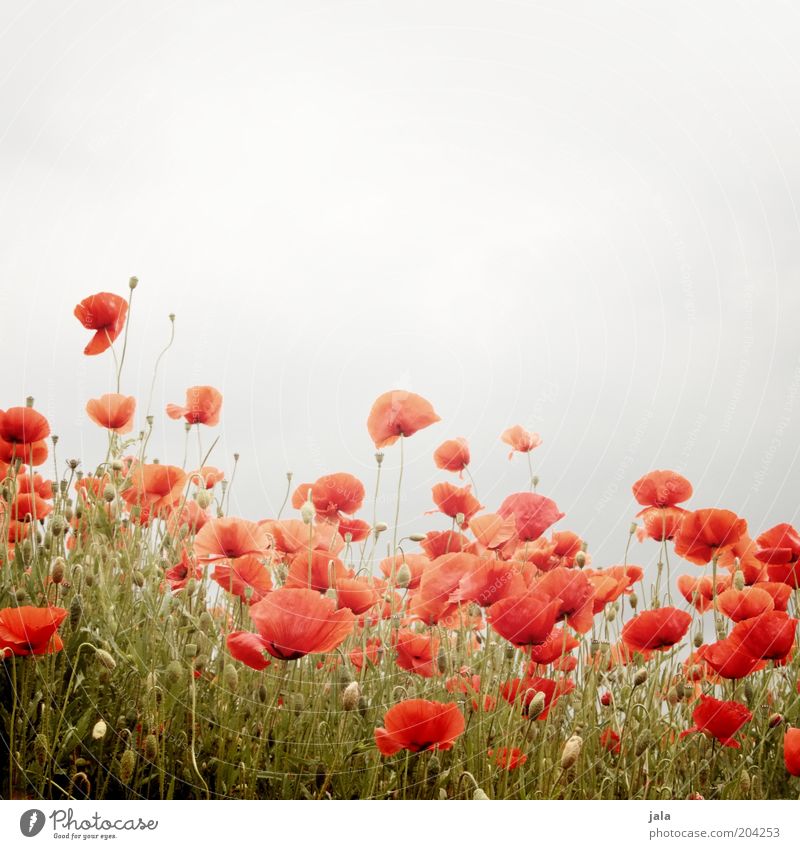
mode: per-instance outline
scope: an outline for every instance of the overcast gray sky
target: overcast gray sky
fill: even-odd
[[[451,476],[434,469],[431,452],[445,437],[469,438],[480,499],[490,509],[527,482],[525,460],[508,461],[498,434],[516,422],[540,432],[545,442],[533,455],[541,487],[568,515],[559,526],[584,534],[599,566],[620,561],[633,512],[630,484],[650,468],[678,468],[695,483],[694,507],[726,506],[747,516],[753,533],[797,515],[800,400],[799,284],[800,16],[792,3],[403,0],[396,2],[32,2],[0,5],[0,268],[5,366],[0,373],[0,407],[16,405],[31,393],[61,436],[60,455],[99,460],[104,437],[82,412],[87,398],[112,390],[110,358],[81,355],[89,335],[71,314],[78,299],[102,289],[125,294],[128,276],[138,274],[124,391],[138,396],[142,421],[155,357],[169,334],[168,312],[177,313],[177,337],[156,383],[154,453],[163,461],[182,462],[183,428],[162,414],[193,383],[211,383],[225,394],[216,463],[230,469],[233,451],[242,454],[231,510],[255,518],[275,515],[291,469],[297,483],[331,471],[350,470],[372,487],[375,460],[364,422],[375,396],[396,387],[429,397],[444,421],[408,440],[403,531],[442,527],[430,510],[430,486]],[[397,450],[387,450],[387,488],[396,482]]]

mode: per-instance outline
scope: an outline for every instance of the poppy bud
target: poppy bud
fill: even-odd
[[[307,501],[303,503],[300,512],[302,521],[307,525],[312,524],[316,512],[312,502]]]
[[[33,748],[36,761],[40,766],[44,766],[47,762],[49,758],[49,750],[47,737],[42,732],[36,735]]]
[[[121,460],[116,459],[111,462],[111,469],[116,472],[122,471],[124,465]]]
[[[423,542],[427,537],[423,534],[416,533],[409,535],[408,539],[413,542]]]
[[[726,639],[727,635],[727,630],[726,626],[724,622],[720,620],[716,624],[716,628],[715,628],[718,640],[722,640]]]
[[[779,713],[774,713],[769,716],[768,723],[769,728],[775,728],[783,722],[784,717]]]
[[[528,705],[528,715],[529,719],[535,719],[544,711],[546,704],[546,697],[544,692],[538,691]]]
[[[51,581],[55,584],[59,584],[63,581],[65,568],[65,561],[60,556],[53,561],[50,571]]]
[[[238,685],[238,673],[235,667],[230,664],[226,664],[223,670],[223,681],[226,688],[232,692],[236,692]]]
[[[132,578],[133,582],[136,586],[140,588],[144,586],[145,582],[145,577],[142,572],[138,570],[134,570],[132,574]]]
[[[638,526],[636,522],[632,522],[629,528],[629,535],[632,536],[636,533]]]
[[[491,798],[480,788],[476,788],[473,794],[473,800],[488,800]]]
[[[633,678],[633,687],[637,687],[643,685],[647,681],[648,675],[647,670],[643,668],[637,670]]]
[[[131,749],[126,749],[120,759],[118,773],[118,777],[123,784],[127,784],[132,779],[136,764],[136,753]]]
[[[138,280],[137,276],[132,276],[129,280],[128,286],[129,285],[129,290],[134,290],[137,286],[139,281]]]
[[[177,660],[173,660],[166,666],[165,675],[168,685],[172,686],[184,677],[184,666]]]
[[[741,775],[740,780],[740,786],[742,791],[742,795],[749,796],[752,784],[750,776],[748,772],[744,770]]]
[[[635,593],[631,593],[628,599],[630,606],[633,610],[637,609],[638,605],[638,597]]]
[[[650,733],[645,730],[639,737],[636,742],[635,753],[637,757],[643,755],[647,750],[651,744],[652,740]]]
[[[112,671],[116,668],[116,662],[111,654],[103,649],[97,648],[95,650],[95,656],[99,664],[107,670]]]
[[[587,557],[585,551],[579,551],[575,556],[575,564],[578,568],[582,568],[585,566]]]
[[[428,776],[435,779],[441,772],[441,763],[436,754],[432,754],[428,760],[427,766]]]
[[[579,735],[572,735],[565,744],[561,757],[561,768],[566,771],[573,767],[579,758],[581,752],[583,741]]]
[[[694,635],[693,640],[693,644],[695,648],[699,648],[703,645],[704,641],[704,637],[702,633],[699,632]]]
[[[679,699],[677,693],[676,687],[671,687],[668,691],[667,696],[667,700],[670,705],[674,706],[678,703]]]
[[[357,709],[362,718],[365,718],[369,705],[367,698],[362,694],[359,698]]]
[[[445,673],[447,669],[447,660],[446,655],[443,649],[441,649],[438,654],[437,659],[437,665],[440,673]]]
[[[187,582],[185,588],[185,592],[187,596],[193,596],[197,588],[197,580],[194,578],[190,578]]]
[[[615,620],[617,615],[617,609],[612,605],[608,605],[605,610],[604,615],[605,619],[610,622]]]
[[[356,709],[361,695],[359,685],[357,681],[353,681],[347,685],[342,694],[342,705],[345,711],[350,711]]]
[[[401,564],[401,565],[396,574],[396,585],[402,588],[407,587],[412,578],[411,570],[405,562]]]
[[[195,500],[199,507],[204,510],[209,507],[213,499],[212,494],[207,490],[199,490],[195,495]]]
[[[678,680],[675,686],[676,694],[679,701],[683,700],[687,694],[685,685],[683,680]]]
[[[739,570],[737,570],[734,575],[733,580],[733,585],[735,589],[740,591],[744,589],[745,583],[745,579],[743,573]]]
[[[99,740],[104,738],[106,734],[107,730],[107,724],[101,718],[94,726],[92,732],[92,738],[95,740]]]
[[[158,744],[156,736],[151,733],[145,737],[144,746],[144,753],[147,760],[154,761],[158,754]]]
[[[260,684],[258,688],[257,695],[259,700],[262,704],[267,702],[268,695],[268,691],[264,684]]]
[[[305,704],[305,700],[303,694],[299,692],[291,693],[290,702],[290,706],[295,714],[299,714],[304,710]]]
[[[374,527],[374,531],[376,535],[384,532],[388,529],[388,525],[384,522],[377,522]]]
[[[82,612],[82,604],[80,595],[75,595],[70,603],[69,616],[70,625],[73,630],[77,628],[81,618]],[[73,573],[74,575],[79,567],[76,568]]]
[[[606,707],[610,706],[612,702],[612,694],[607,691],[602,694],[600,700],[601,704]]]
[[[455,517],[455,521],[457,525],[461,526],[464,524],[465,518],[464,513],[462,512],[458,512]]]
[[[534,475],[531,480],[533,486],[535,489],[538,485],[540,481],[540,479],[538,475]]]

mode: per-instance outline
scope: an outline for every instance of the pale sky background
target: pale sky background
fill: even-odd
[[[112,390],[110,356],[83,357],[89,335],[71,314],[78,300],[102,289],[127,294],[127,277],[138,274],[123,391],[138,396],[141,425],[155,358],[169,335],[168,313],[177,313],[177,336],[155,385],[153,455],[180,465],[184,430],[162,413],[190,384],[211,383],[225,393],[220,440],[211,461],[230,470],[234,451],[241,453],[231,512],[255,518],[276,514],[290,469],[298,483],[332,471],[352,471],[373,487],[374,451],[364,423],[375,396],[402,387],[429,397],[444,421],[408,441],[402,531],[445,527],[442,517],[428,516],[431,484],[453,477],[434,468],[430,454],[443,438],[468,437],[479,496],[489,510],[528,481],[523,457],[510,462],[498,434],[515,422],[539,431],[545,442],[533,455],[541,487],[569,516],[559,524],[588,538],[597,566],[620,562],[634,505],[629,485],[650,468],[678,468],[695,483],[694,507],[725,506],[748,517],[753,534],[797,516],[800,405],[800,109],[800,11],[789,2],[443,2],[123,2],[36,0],[0,5],[0,276],[5,364],[0,373],[0,407],[21,404],[30,393],[60,436],[60,459],[100,460],[105,435],[82,412],[87,399]],[[387,450],[386,496],[396,484],[398,451]],[[633,562],[649,562],[656,546],[634,547]],[[392,521],[388,496],[377,518]]]

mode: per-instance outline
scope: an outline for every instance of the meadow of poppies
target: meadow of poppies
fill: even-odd
[[[147,453],[153,418],[137,418],[139,399],[124,395],[124,362],[134,277],[126,297],[104,292],[82,299],[73,313],[90,335],[83,355],[114,357],[116,381],[86,400],[86,418],[108,433],[106,456],[69,461],[34,400],[0,409],[0,793],[4,798],[625,799],[797,799],[800,791],[800,698],[795,647],[800,576],[800,534],[789,524],[757,529],[722,505],[694,505],[691,481],[671,470],[644,470],[631,489],[639,508],[615,563],[599,562],[553,498],[541,493],[531,469],[525,491],[509,493],[499,504],[482,504],[470,480],[470,445],[441,422],[433,400],[392,388],[354,418],[353,427],[366,427],[375,447],[375,475],[366,482],[342,470],[288,486],[282,511],[253,521],[228,514],[228,473],[210,451],[195,464],[156,461]],[[434,531],[400,535],[395,507],[376,516],[379,495],[401,499],[403,443],[437,422],[445,439],[431,458],[441,477],[431,492]],[[192,386],[163,412],[188,434],[224,426],[223,396],[212,386]],[[500,434],[512,462],[530,463],[541,437],[516,424]],[[647,584],[636,554],[658,551],[657,573]],[[395,451],[401,474],[381,479],[383,458]]]

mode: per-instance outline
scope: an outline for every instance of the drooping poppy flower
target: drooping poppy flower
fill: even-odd
[[[787,657],[793,648],[798,620],[790,617],[785,612],[771,611],[737,623],[732,630],[728,638],[734,642],[738,642],[747,653],[758,659],[779,661]]]
[[[113,293],[102,292],[83,299],[74,309],[74,314],[85,328],[96,332],[84,350],[85,355],[96,355],[106,351],[118,337],[123,330],[128,310],[128,305],[125,299]]]
[[[349,577],[349,573],[343,562],[326,550],[315,550],[311,552],[301,550],[296,553],[291,561],[289,570],[284,585],[289,588],[309,588],[319,593],[324,593],[334,586],[338,580]]]
[[[499,768],[511,771],[527,762],[528,758],[518,747],[503,747],[497,750],[490,748],[487,753],[488,758],[494,762]]]
[[[545,698],[544,709],[536,716],[537,720],[544,721],[548,715],[550,710],[560,697],[570,693],[576,688],[574,682],[565,678],[557,680],[541,677],[527,677],[522,679],[517,678],[504,682],[500,685],[500,693],[504,700],[510,704],[521,703],[523,715],[528,715],[530,705],[538,693],[543,693]]]
[[[174,420],[183,417],[189,424],[203,424],[209,426],[215,426],[219,423],[220,413],[223,398],[218,390],[210,386],[194,386],[187,389],[185,405],[168,404],[166,408],[167,415]]]
[[[530,492],[510,494],[503,502],[498,510],[499,514],[504,517],[513,516],[515,523],[515,531],[521,541],[530,541],[537,540],[549,527],[566,515],[560,511],[555,502],[544,496]]]
[[[382,394],[374,403],[368,418],[367,425],[369,434],[377,449],[394,444],[401,436],[407,437],[441,420],[430,403],[419,395],[401,390],[394,390]]]
[[[642,527],[637,532],[637,538],[641,541],[647,538],[660,542],[666,540],[672,540],[677,532],[684,517],[688,511],[680,507],[658,508],[653,507],[642,510],[638,515],[642,520]]]
[[[357,615],[364,613],[376,604],[380,598],[374,583],[371,579],[363,577],[347,577],[337,579],[335,583],[338,608],[347,608]]]
[[[755,553],[756,558],[767,565],[767,570],[770,581],[784,583],[796,589],[800,588],[800,536],[793,526],[786,523],[782,523],[770,529],[759,536],[756,541],[758,547]]]
[[[469,465],[470,459],[470,453],[468,443],[464,437],[459,437],[454,439],[443,442],[436,450],[433,455],[435,464],[439,469],[448,471],[457,472],[462,475],[465,468]]]
[[[338,532],[346,541],[348,536],[351,543],[356,543],[361,542],[367,539],[372,529],[368,523],[362,520],[342,516],[339,519],[338,528]]]
[[[730,637],[700,647],[697,653],[720,676],[727,679],[743,679],[766,664],[758,658],[753,657],[743,645]]]
[[[313,485],[311,491],[311,497],[318,516],[330,519],[336,519],[339,513],[352,514],[359,510],[363,503],[365,492],[363,484],[353,475],[343,472],[320,477]]]
[[[800,728],[793,727],[789,727],[784,734],[784,761],[786,769],[791,775],[796,777],[800,776]]]
[[[268,650],[266,641],[258,634],[242,631],[237,631],[229,634],[226,639],[227,648],[233,658],[256,670],[260,671],[268,667],[272,662],[264,655]]]
[[[246,554],[229,560],[216,560],[211,578],[226,591],[243,600],[253,603],[264,597],[272,588],[272,581],[270,571],[256,555]]]
[[[608,726],[601,733],[599,741],[601,746],[608,751],[614,754],[619,754],[621,751],[621,742],[620,735]]]
[[[483,507],[480,503],[472,494],[470,485],[461,488],[449,483],[441,483],[433,486],[432,491],[433,499],[440,512],[454,519],[459,515],[464,516],[461,525],[462,529],[467,529],[470,518],[476,514]]]
[[[421,699],[409,699],[400,702],[389,709],[384,715],[383,727],[375,729],[374,735],[376,744],[382,755],[390,756],[404,749],[413,752],[425,751],[433,749],[444,750],[451,749],[455,740],[462,734],[465,728],[464,716],[455,703],[445,703]]]
[[[556,617],[557,621],[565,618],[570,626],[580,633],[585,633],[591,630],[594,612],[594,588],[587,575],[581,571],[564,567],[558,567],[542,575],[534,584],[535,590],[546,594],[559,602]]]
[[[439,642],[437,638],[429,634],[421,634],[408,629],[401,629],[396,635],[394,644],[397,665],[402,669],[424,677],[432,677],[438,674],[438,666]]]
[[[738,749],[742,747],[740,743],[732,738],[742,727],[752,719],[752,714],[745,705],[735,701],[723,701],[704,694],[700,698],[700,702],[694,710],[692,716],[694,725],[680,734],[681,739],[691,733],[699,732],[712,736],[725,746]]]
[[[620,638],[626,646],[633,651],[645,652],[655,650],[667,650],[679,642],[686,634],[691,624],[691,614],[673,607],[668,606],[641,612],[624,624]]]
[[[738,590],[732,587],[717,595],[717,604],[720,611],[734,622],[736,622],[758,616],[774,609],[774,600],[770,594],[755,585]]]
[[[674,539],[675,553],[695,564],[702,565],[710,562],[719,551],[738,542],[747,532],[746,520],[737,516],[732,511],[714,508],[688,512],[684,517]]]
[[[515,646],[526,647],[544,643],[549,637],[554,627],[560,607],[560,601],[552,598],[549,594],[538,591],[530,591],[525,594],[505,597],[487,609],[487,620],[494,631]]]
[[[354,614],[348,609],[336,610],[335,601],[309,589],[293,589],[284,587],[268,594],[249,608],[250,617],[260,635],[264,638],[266,650],[274,657],[285,660],[293,660],[312,653],[326,653],[334,650],[352,633],[355,620]]]
[[[239,558],[248,555],[263,555],[270,546],[270,535],[266,528],[255,522],[235,517],[225,517],[208,520],[197,534],[194,541],[194,550],[199,560],[209,562]]]
[[[203,489],[209,490],[222,481],[225,477],[225,473],[221,470],[213,466],[201,466],[203,467],[189,473],[189,478],[191,483]]]
[[[114,432],[122,434],[130,432],[133,427],[133,421],[136,405],[136,399],[131,396],[125,396],[118,393],[107,393],[95,399],[90,399],[86,405],[86,410],[91,420],[100,426]]]
[[[513,457],[514,452],[525,453],[530,452],[542,444],[542,440],[538,433],[530,432],[520,425],[515,425],[505,430],[501,435],[501,440],[513,449],[509,452],[509,460]]]
[[[681,475],[671,470],[656,470],[648,473],[634,483],[632,489],[634,497],[638,503],[645,507],[670,508],[689,499],[693,492],[691,483]]]
[[[64,608],[50,606],[41,608],[30,606],[0,609],[0,657],[8,653],[18,656],[39,655],[55,653],[63,648],[63,643],[57,632],[68,613]]]
[[[186,481],[186,473],[178,467],[156,463],[136,463],[131,469],[128,477],[130,484],[121,494],[123,499],[131,506],[137,506],[157,515],[174,507],[180,501],[182,491]]]

